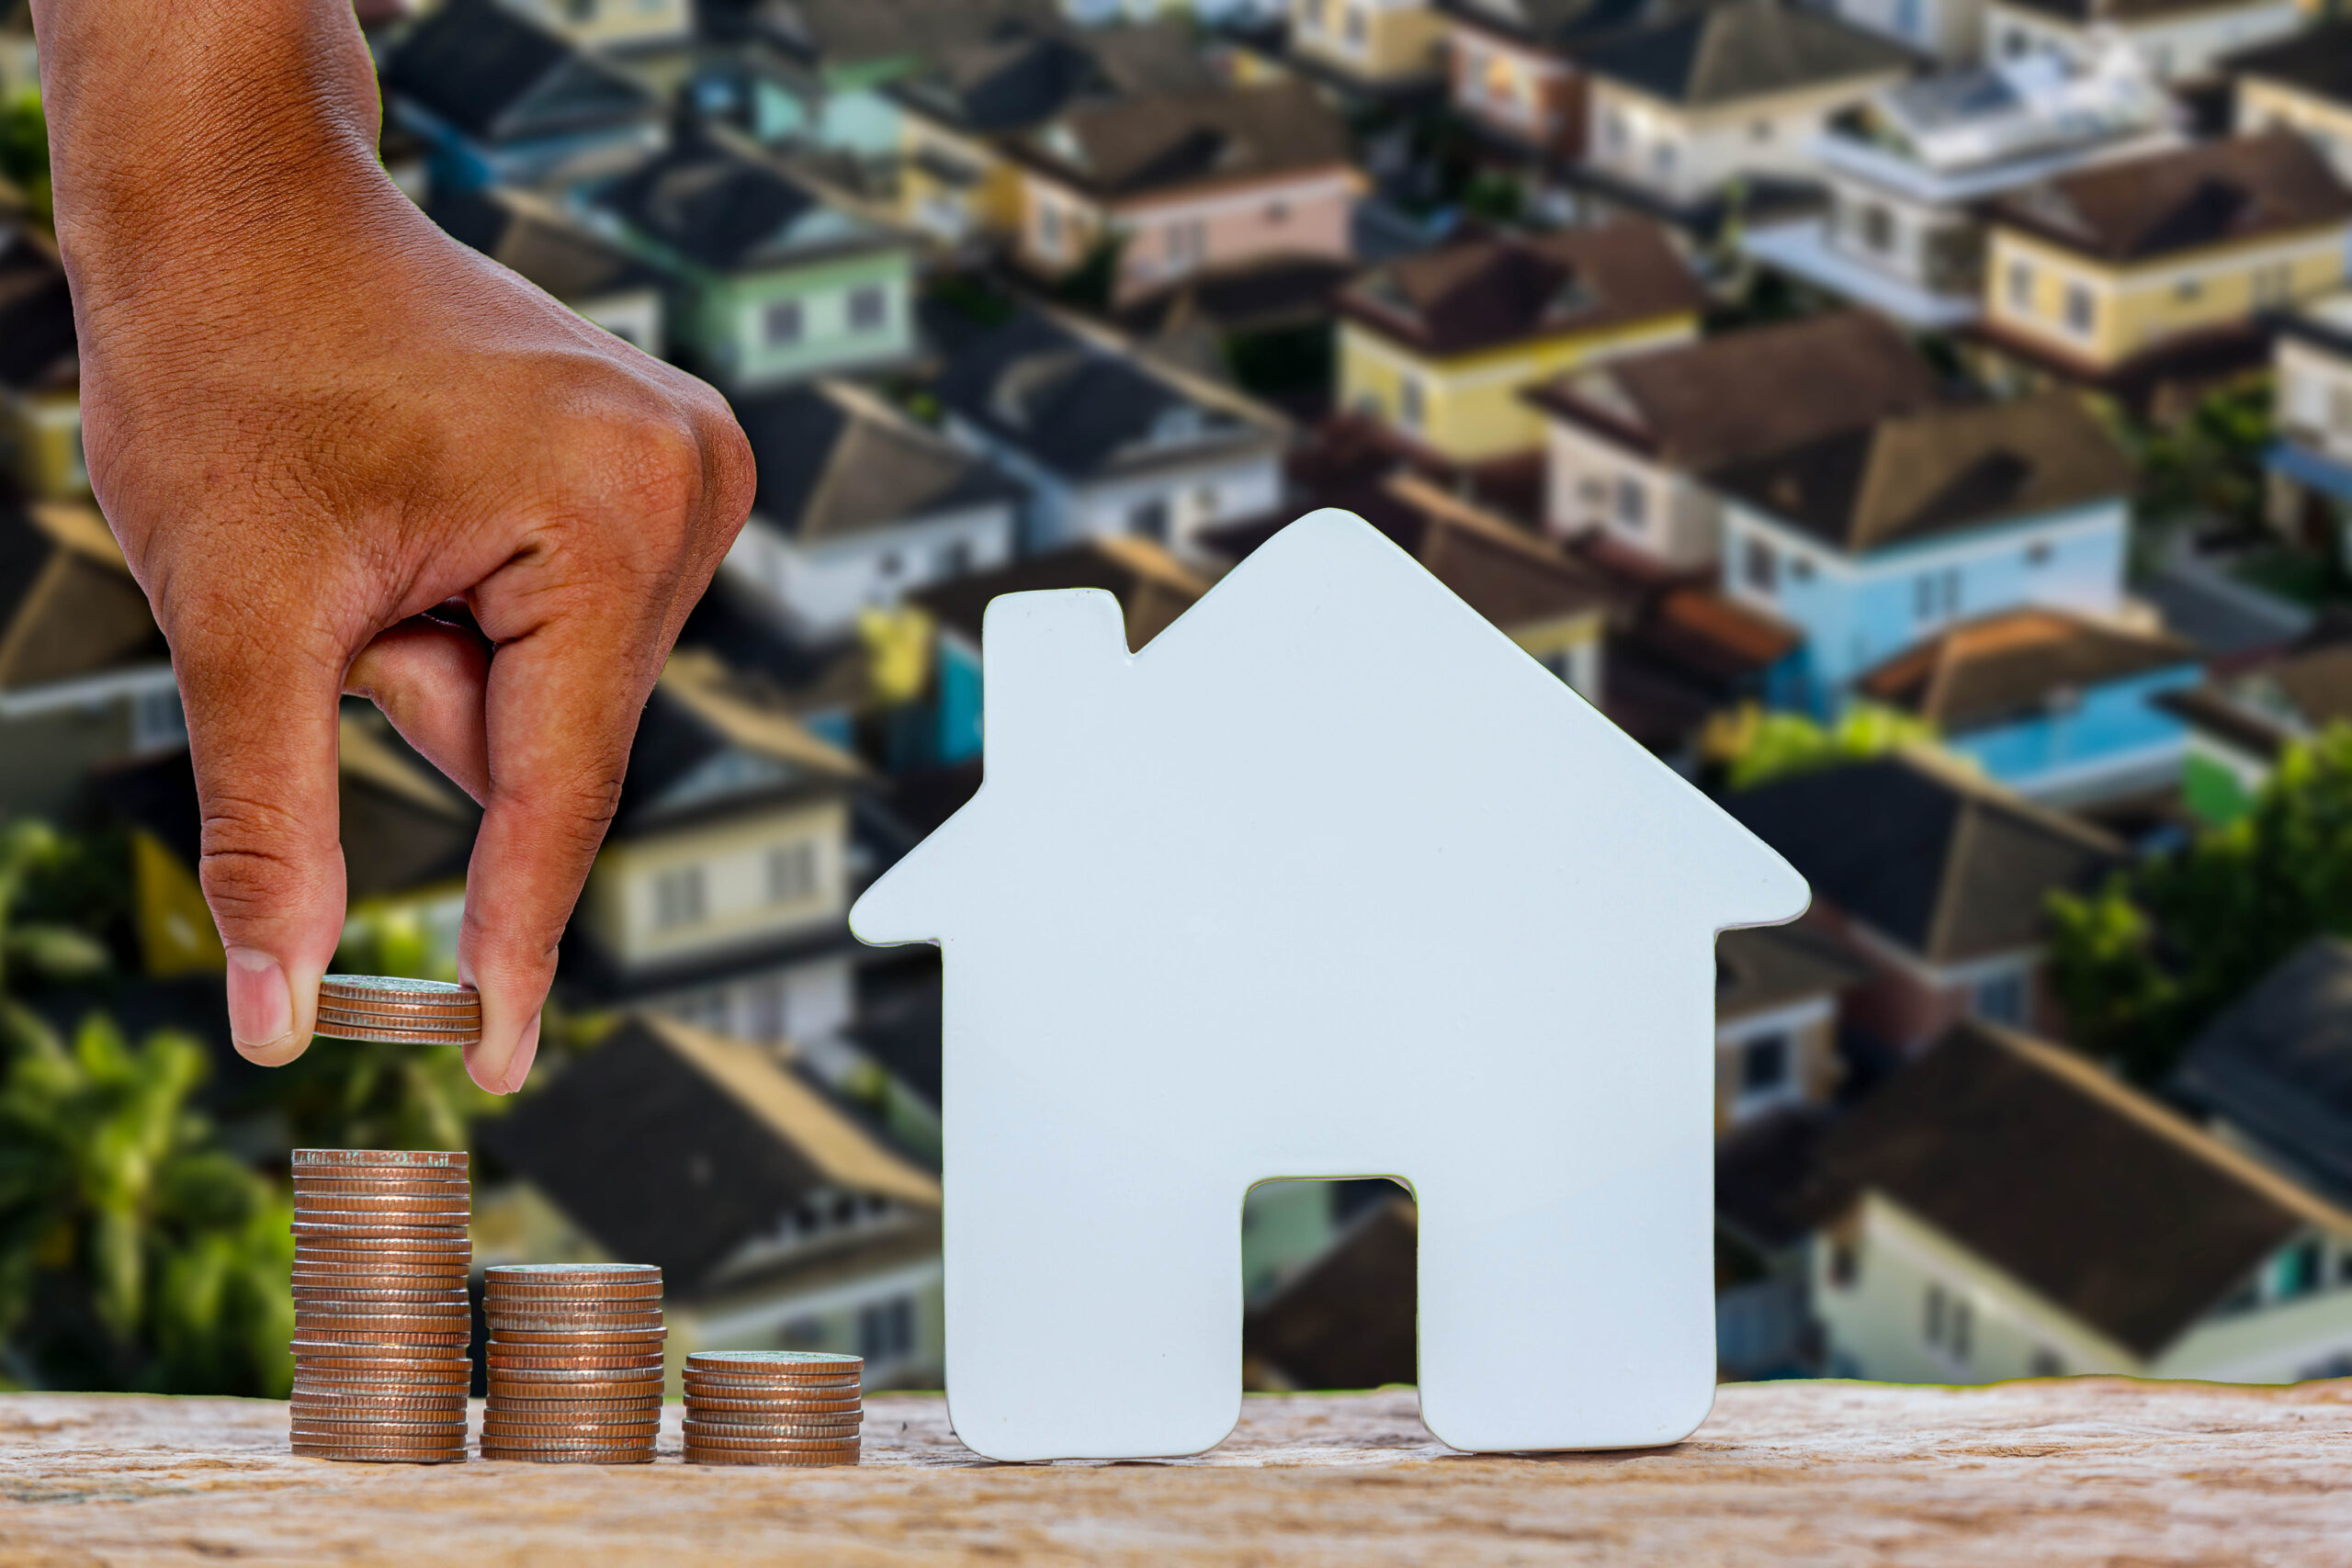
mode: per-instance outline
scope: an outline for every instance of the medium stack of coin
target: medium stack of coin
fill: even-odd
[[[440,1462],[465,1459],[470,1316],[466,1281],[471,1260],[468,1156],[465,1152],[296,1150],[293,1158],[295,1258],[291,1276],[296,1318],[291,1416],[292,1448],[297,1454],[345,1461]]]
[[[814,1466],[857,1463],[861,1450],[863,1359],[855,1355],[799,1351],[702,1351],[690,1354],[684,1370],[684,1458],[688,1462]]]
[[[650,1264],[493,1266],[485,1271],[484,1305],[488,1326],[488,1396],[480,1447],[482,1458],[547,1462],[650,1463],[661,1417],[664,1363],[661,1269]]]
[[[471,987],[442,982],[377,976],[329,975],[321,981],[315,1030],[318,1034],[350,1040],[404,1044],[449,1044],[462,1047],[478,1043],[481,1032],[480,997]]]

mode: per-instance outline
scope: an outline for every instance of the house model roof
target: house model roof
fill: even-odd
[[[580,302],[661,286],[662,275],[616,242],[598,232],[538,195],[512,187],[495,186],[477,190],[434,193],[428,214],[448,234],[509,268],[560,300]]]
[[[1025,559],[998,570],[964,577],[916,595],[913,602],[933,615],[941,627],[956,633],[974,648],[979,648],[986,606],[1001,594],[1085,587],[1110,592],[1119,604],[1131,650],[1139,651],[1207,591],[1208,583],[1165,549],[1146,540],[1128,536],[1106,536]]]
[[[2078,1055],[1994,1027],[1973,1022],[1957,1028],[1826,1134],[1823,1166],[1843,1182],[1882,1194],[2040,1296],[2142,1357],[2156,1355],[2248,1282],[2260,1264],[2307,1228],[2352,1236],[2352,1216],[2208,1135]]]
[[[1601,39],[1579,51],[1579,61],[1591,74],[1670,103],[1699,108],[1849,80],[1908,73],[1915,58],[1895,44],[1833,20],[1826,13],[1771,0],[1723,0],[1661,23]]]
[[[596,197],[597,205],[648,240],[691,264],[727,273],[797,264],[837,254],[887,248],[900,242],[884,229],[827,202],[820,192],[769,162],[703,136],[691,134],[613,183]]]
[[[1536,236],[1504,235],[1467,240],[1393,261],[1371,271],[1340,295],[1340,309],[1351,320],[1426,353],[1451,356],[1552,336],[1595,332],[1634,322],[1703,310],[1706,296],[1658,227],[1643,220],[1622,220],[1602,227]]]
[[[933,51],[929,66],[893,86],[892,96],[910,109],[937,122],[972,134],[993,135],[1031,130],[1076,104],[1138,93],[1208,91],[1218,82],[1184,23],[1163,17],[1085,30],[1010,24],[998,33]]]
[[[408,32],[386,63],[386,88],[481,141],[507,142],[538,140],[656,121],[661,107],[647,88],[494,0],[450,0]]]
[[[1536,406],[1683,471],[1705,473],[1731,462],[1750,459],[1935,404],[1942,395],[1935,374],[1898,331],[1882,317],[1865,311],[1840,311],[1714,336],[1691,344],[1603,361],[1525,393]]]
[[[68,280],[52,242],[28,228],[10,229],[0,223],[0,387],[21,392],[74,387],[78,380],[78,347]]]
[[[1014,502],[1024,493],[1019,483],[862,388],[828,381],[735,402],[734,411],[752,450],[759,479],[754,511],[765,523],[805,543],[847,538],[977,507]]]
[[[1914,646],[1861,676],[1857,689],[1871,699],[1914,714],[1951,734],[2036,716],[2092,686],[2194,664],[2199,658],[2194,647],[2167,634],[2137,629],[2047,608],[2026,608],[1962,623]]]
[[[2230,57],[2222,65],[2232,75],[2273,83],[2340,105],[2352,107],[2352,22],[2335,21],[2299,31]]]
[[[1035,132],[1008,144],[1008,150],[1042,173],[1097,198],[1118,199],[1192,186],[1249,183],[1281,175],[1351,167],[1347,129],[1306,81],[1287,80],[1260,85],[1197,91],[1137,94],[1070,107]]]
[[[2352,222],[2352,196],[2323,155],[2301,133],[2280,129],[2092,166],[2052,179],[1998,200],[1990,209],[1996,221],[2078,254],[2109,262],[2141,262],[2174,254]]]
[[[2122,863],[2125,847],[2104,833],[2064,814],[2035,806],[1948,762],[1918,755],[1895,755],[1800,774],[1726,795],[1724,808],[1789,859],[1812,886],[1817,899],[1932,964],[1953,964],[2037,948],[2046,938],[2046,900],[2052,889],[2086,889]]]
[[[0,498],[0,694],[16,693],[138,662],[164,663],[169,654],[145,600],[101,513],[87,504],[46,502],[22,505]]]
[[[1831,435],[1758,459],[1728,465],[1713,477],[1720,490],[1830,545],[1854,553],[2129,496],[2134,485],[2132,465],[2116,442],[2073,394],[2052,391],[2002,402],[1928,408]]]

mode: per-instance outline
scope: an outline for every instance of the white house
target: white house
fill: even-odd
[[[1988,60],[2012,59],[2041,51],[2086,57],[2110,40],[2121,40],[2140,55],[2154,76],[2166,83],[2200,81],[2213,75],[2225,55],[2298,32],[2305,24],[2306,9],[2296,0],[2214,0],[2185,5],[2177,0],[1985,0],[1984,56]]]
[[[1419,1385],[1423,1417],[1445,1441],[1474,1451],[1625,1447],[1676,1441],[1704,1418],[1714,1386],[1712,1187],[1716,933],[1794,918],[1808,895],[1786,863],[1358,517],[1316,512],[1264,543],[1136,655],[1110,597],[1083,591],[1003,596],[986,617],[987,780],[977,796],[860,898],[852,929],[872,942],[940,942],[944,953],[947,1394],[958,1437],[998,1460],[1177,1454],[1215,1445],[1238,1418],[1241,1370],[1240,1198],[1262,1179],[1393,1174],[1419,1200]]]

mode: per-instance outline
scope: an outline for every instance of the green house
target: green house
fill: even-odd
[[[912,246],[905,238],[827,199],[825,195],[761,157],[687,130],[673,147],[609,186],[594,199],[595,215],[671,277],[670,338],[674,356],[730,390],[750,390],[813,377],[877,368],[910,357],[914,348],[911,304]]]

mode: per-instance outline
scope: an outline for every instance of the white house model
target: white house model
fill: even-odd
[[[961,1439],[996,1460],[1177,1455],[1215,1446],[1239,1415],[1242,1199],[1265,1179],[1394,1175],[1419,1201],[1419,1386],[1424,1419],[1442,1440],[1472,1451],[1614,1448],[1674,1442],[1702,1420],[1713,1401],[1712,1158],[1714,937],[1721,929],[1789,921],[1809,898],[1795,871],[1357,517],[1324,510],[1293,523],[1135,656],[1111,596],[1087,590],[1004,595],[984,615],[985,783],[976,796],[858,900],[851,925],[868,942],[938,942],[944,951],[945,1336],[950,1413]]]

